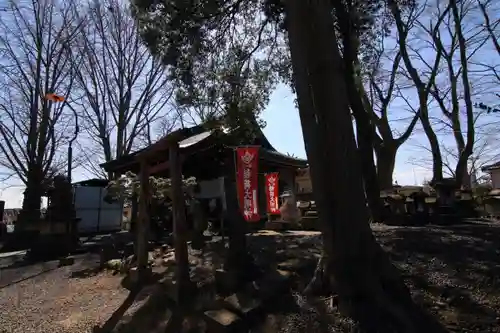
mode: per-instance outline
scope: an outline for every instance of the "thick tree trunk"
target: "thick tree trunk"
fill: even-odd
[[[25,189],[22,205],[22,209],[18,218],[16,222],[16,231],[22,231],[26,227],[31,224],[37,223],[40,218],[41,203],[41,199],[44,191],[42,182],[43,182],[41,169],[34,167],[30,169],[27,179],[26,190]]]
[[[359,157],[357,153],[342,67],[331,14],[331,2],[327,0],[287,0],[286,5],[291,54],[300,115],[305,143],[324,241],[326,273],[337,291],[342,311],[356,318],[369,329],[388,332],[392,327],[402,332],[422,332],[428,329],[436,332],[441,330],[440,326],[423,314],[414,303],[398,271],[375,240],[368,223],[369,217],[365,202]]]
[[[370,214],[374,222],[382,222],[382,206],[380,198],[380,189],[377,177],[377,170],[373,155],[373,144],[370,138],[372,136],[363,134],[364,133],[370,133],[371,129],[369,125],[366,113],[362,108],[356,117],[356,127],[358,135],[358,149],[362,166],[362,175],[364,182],[364,188]]]
[[[144,160],[140,160],[140,184],[139,207],[139,212],[138,221],[136,227],[136,238],[135,255],[137,259],[137,267],[139,280],[146,276],[148,261],[148,252],[149,230],[149,200],[150,196],[149,179],[149,164]]]
[[[247,246],[246,233],[248,229],[245,221],[239,209],[236,192],[235,178],[229,177],[225,179],[224,185],[226,196],[226,207],[227,207],[224,225],[227,227],[227,233],[229,245],[225,260],[224,266],[225,270],[235,272],[236,274],[242,281],[251,280],[256,270],[253,258],[248,251]]]
[[[436,134],[432,128],[429,117],[427,105],[427,98],[421,98],[420,102],[421,108],[420,117],[421,123],[425,133],[430,145],[433,162],[433,168],[432,166],[433,173],[433,177],[431,183],[438,182],[443,179],[443,162],[438,139]]]
[[[376,149],[377,163],[377,173],[380,190],[387,190],[392,189],[393,185],[393,174],[395,166],[397,148],[383,146]]]
[[[382,203],[380,199],[380,190],[377,177],[377,170],[374,158],[374,146],[373,137],[371,134],[373,129],[368,111],[363,104],[362,95],[358,87],[358,81],[359,73],[355,70],[359,65],[357,57],[358,50],[358,45],[353,45],[352,36],[348,34],[350,40],[344,40],[343,44],[344,48],[343,60],[345,65],[345,80],[347,83],[347,90],[350,107],[354,115],[356,128],[358,149],[362,165],[361,169],[364,181],[364,187],[368,205],[373,221],[377,222],[381,222],[382,218]]]
[[[174,219],[174,242],[176,266],[176,278],[178,297],[179,301],[183,301],[189,302],[191,293],[193,288],[190,278],[187,241],[186,214],[184,195],[182,185],[182,168],[179,156],[179,147],[178,143],[173,143],[169,148],[169,156],[172,200],[172,204]]]
[[[455,0],[450,1],[451,10],[453,15],[456,35],[458,39],[461,63],[461,74],[467,122],[467,137],[465,147],[461,150],[456,172],[457,179],[463,184],[463,180],[468,174],[467,165],[469,159],[473,152],[475,137],[475,117],[471,95],[471,87],[469,79],[468,62],[467,42],[465,37],[464,37],[461,23],[462,19],[459,7],[459,1]],[[470,180],[467,185],[470,186]]]

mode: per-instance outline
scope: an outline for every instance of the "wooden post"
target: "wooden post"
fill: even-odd
[[[138,208],[139,210],[138,203],[139,197],[137,192],[133,190],[132,197],[131,207],[130,218],[130,226],[129,231],[133,233],[135,235],[137,235],[138,213]]]
[[[176,280],[178,296],[177,297],[179,302],[188,297],[184,292],[190,287],[190,280],[189,269],[188,252],[186,234],[186,226],[185,203],[182,180],[182,167],[179,155],[179,146],[178,142],[174,142],[169,145],[170,176],[171,182],[171,194],[174,223],[174,242],[176,266]]]
[[[297,200],[297,190],[296,177],[297,169],[293,168],[291,168],[289,172],[290,172],[291,176],[290,175],[291,187],[291,192],[294,202],[298,201]]]
[[[136,251],[137,261],[137,267],[139,278],[142,278],[147,269],[148,259],[149,221],[149,199],[150,195],[149,176],[149,166],[146,159],[141,159],[140,164],[140,184],[139,207],[139,214],[137,224],[137,247]]]

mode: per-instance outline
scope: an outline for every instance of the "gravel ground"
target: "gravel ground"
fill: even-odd
[[[22,267],[4,268],[0,271],[0,332],[13,333],[45,332],[62,333],[91,332],[94,325],[104,322],[123,301],[129,292],[120,286],[120,278],[106,273],[83,278],[71,278],[71,273],[80,270],[91,267],[96,264],[96,258],[89,256],[81,256],[76,258],[75,265],[67,267],[58,268],[58,262],[54,261]]]
[[[453,332],[500,332],[500,251],[498,246],[500,238],[500,228],[499,224],[475,223],[449,227],[391,227],[380,225],[373,225],[375,235],[402,271],[415,299],[433,313]],[[57,261],[23,267],[5,268],[0,261],[0,333],[12,333],[50,332],[55,333],[91,333],[94,326],[109,323],[113,313],[123,304],[130,292],[120,286],[121,277],[104,272],[80,278],[71,277],[72,273],[96,266],[97,258],[91,255],[77,256],[74,266],[57,268]],[[320,238],[318,232],[259,232],[249,237],[249,246],[260,265],[274,265],[279,262],[281,267],[294,267],[306,283],[320,253]],[[273,332],[315,332],[311,325],[319,326],[317,332],[324,331],[322,327],[329,327],[328,332],[349,332],[355,325],[347,320],[321,316],[311,302],[296,292],[292,301],[299,307],[287,314],[268,316],[270,324],[253,332]],[[146,289],[125,307],[125,312],[117,328],[117,332],[161,332],[144,327],[159,327],[150,321],[144,326],[150,312],[146,307],[154,289]],[[199,259],[203,266],[211,265],[211,255],[205,251],[204,259]],[[134,323],[127,331],[122,324],[130,321]],[[142,312],[140,317],[133,314]],[[191,254],[196,257],[196,250]],[[167,312],[164,306],[162,312]]]
[[[392,260],[401,270],[415,300],[436,316],[452,332],[500,332],[500,246],[500,223],[475,222],[452,226],[403,227],[379,225],[372,226],[375,236],[389,254]],[[259,242],[253,242],[254,251],[261,251],[263,255],[259,256],[269,262],[273,261],[282,262],[282,265],[299,267],[299,276],[305,278],[303,283],[307,282],[315,263],[315,259],[320,256],[320,243],[319,236],[313,233],[295,237],[293,232],[283,234],[289,237],[269,237],[261,236]],[[277,332],[307,332],[300,329],[313,317],[317,321],[321,320],[316,311],[311,310],[307,300],[298,294],[303,304],[299,313],[292,313],[281,319],[283,322]],[[330,318],[330,332],[351,332],[355,323],[342,319],[337,314],[336,318]],[[296,258],[301,258],[300,264]]]
[[[390,254],[392,259],[402,270],[415,299],[440,318],[452,332],[500,332],[500,247],[500,223],[470,223],[446,227],[400,228],[375,232],[378,238]]]

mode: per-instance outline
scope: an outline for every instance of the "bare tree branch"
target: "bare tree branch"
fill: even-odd
[[[90,141],[97,146],[89,156],[88,171],[96,172],[95,164],[109,161],[128,154],[142,143],[153,141],[151,130],[159,120],[171,116],[170,101],[173,91],[169,83],[163,64],[152,56],[139,37],[135,23],[127,6],[118,0],[107,0],[103,2],[94,1],[86,2],[83,7],[86,24],[81,27],[77,46],[72,53],[74,57],[81,55],[84,60],[76,76],[77,87],[82,96],[80,107],[83,111],[82,128],[86,135],[80,139],[86,147]],[[76,11],[77,3],[73,3]]]
[[[484,24],[489,36],[500,57],[500,46],[498,29],[500,26],[500,18],[494,19],[492,22],[489,12],[490,6],[493,6],[494,1],[490,0],[484,1],[478,1],[482,14],[484,18]]]
[[[73,127],[72,116],[67,107],[71,100],[70,91],[73,85],[73,70],[69,63],[68,50],[74,42],[78,31],[79,22],[68,7],[57,2],[49,1],[36,1],[20,2],[13,0],[7,0],[2,5],[0,16],[0,56],[2,60],[0,67],[0,123],[0,166],[13,171],[24,184],[39,183],[55,172],[60,172],[66,164],[66,151],[62,148],[69,142],[65,133]],[[49,93],[55,93],[64,97],[64,102],[57,103],[44,98]]]

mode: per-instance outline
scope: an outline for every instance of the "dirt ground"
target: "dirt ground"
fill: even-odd
[[[500,224],[482,223],[465,223],[457,226],[401,227],[373,226],[375,235],[402,271],[415,299],[438,317],[453,332],[500,332]],[[74,266],[57,268],[57,261],[23,267],[1,267],[0,276],[0,333],[50,332],[57,333],[83,333],[96,332],[94,326],[103,326],[116,332],[163,332],[170,315],[168,301],[159,285],[150,286],[137,295],[130,296],[128,291],[120,285],[121,277],[105,272],[87,275],[80,273],[97,266],[97,257],[90,255],[77,256]],[[260,232],[249,236],[249,246],[259,265],[275,267],[295,271],[298,287],[306,283],[313,271],[316,261],[320,254],[320,236],[314,232]],[[291,301],[296,303],[299,309],[288,313],[270,314],[265,325],[256,328],[251,332],[258,333],[285,332],[325,332],[321,317],[307,299],[296,290]],[[192,264],[201,269],[212,270],[217,256],[207,250],[203,252],[192,252]],[[350,332],[356,325],[335,315],[326,315],[330,332]],[[221,246],[209,246],[215,250]]]

